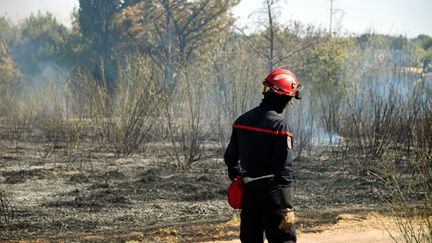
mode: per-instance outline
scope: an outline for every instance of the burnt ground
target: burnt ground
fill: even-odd
[[[134,240],[164,242],[171,238],[175,241],[186,242],[196,242],[207,240],[236,239],[238,235],[221,232],[235,231],[238,224],[225,224],[238,219],[239,212],[231,209],[226,201],[226,189],[229,184],[224,163],[220,157],[195,162],[189,170],[178,170],[169,157],[156,145],[139,154],[126,159],[118,159],[112,154],[99,152],[95,149],[90,152],[91,145],[86,146],[87,152],[77,154],[71,159],[62,148],[54,149],[49,153],[40,153],[45,145],[31,144],[10,144],[3,142],[0,148],[0,190],[5,192],[4,196],[13,208],[13,212],[6,207],[0,210],[0,240],[11,240],[121,241]],[[299,228],[304,232],[319,224],[332,223],[340,213],[357,213],[380,210],[378,192],[380,185],[377,180],[354,174],[351,165],[324,153],[314,159],[307,157],[295,162],[295,201]]]

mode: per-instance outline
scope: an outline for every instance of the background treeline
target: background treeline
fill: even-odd
[[[42,155],[61,147],[70,161],[77,160],[90,143],[99,150],[109,152],[118,157],[124,157],[143,152],[149,144],[158,144],[181,170],[202,159],[221,155],[229,138],[232,123],[237,116],[261,102],[260,82],[272,68],[283,67],[295,71],[304,87],[303,101],[293,103],[286,114],[296,135],[295,144],[298,160],[305,156],[319,156],[324,151],[333,151],[332,156],[344,163],[351,163],[354,172],[365,176],[373,174],[387,183],[390,194],[399,193],[407,200],[414,196],[422,200],[426,215],[431,215],[432,85],[432,37],[423,35],[413,38],[368,33],[360,35],[340,35],[337,31],[330,34],[324,29],[295,22],[281,24],[278,20],[278,1],[264,0],[262,9],[256,13],[256,31],[246,34],[234,26],[235,20],[231,12],[238,1],[232,0],[127,0],[91,1],[79,0],[79,8],[72,13],[72,28],[67,28],[58,22],[51,13],[36,13],[16,25],[0,17],[0,125],[2,138],[12,144],[31,142],[40,145]],[[428,221],[430,237],[430,217],[425,217]]]

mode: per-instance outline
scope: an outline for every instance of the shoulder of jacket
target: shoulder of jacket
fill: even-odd
[[[286,118],[281,118],[283,119],[280,119],[277,123],[275,128],[280,131],[282,131],[286,132],[286,134],[290,136],[294,136],[293,133],[292,129],[288,122]]]

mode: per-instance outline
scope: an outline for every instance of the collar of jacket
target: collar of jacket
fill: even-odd
[[[261,107],[276,111],[278,114],[283,113],[283,112],[291,98],[293,97],[279,95],[275,93],[271,92],[266,92],[268,93],[264,93],[264,97],[260,105]]]

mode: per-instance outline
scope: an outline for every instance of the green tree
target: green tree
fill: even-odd
[[[118,74],[117,63],[112,50],[113,46],[115,46],[117,41],[117,34],[113,27],[113,22],[114,16],[124,8],[131,5],[139,1],[133,0],[129,0],[125,1],[121,0],[79,0],[78,18],[79,28],[84,38],[88,45],[88,49],[86,51],[90,53],[93,66],[93,74],[96,80],[102,81],[104,86],[105,84],[112,95],[116,85],[116,81]]]
[[[13,103],[13,99],[15,95],[18,90],[22,85],[23,78],[21,73],[9,55],[7,46],[5,42],[0,41],[0,116],[6,115],[7,116],[11,107]]]
[[[120,37],[127,45],[120,44],[121,47],[131,45],[134,47],[132,51],[138,50],[150,55],[163,66],[167,67],[167,64],[176,65],[187,65],[196,57],[210,52],[212,46],[219,41],[223,33],[230,29],[234,21],[233,17],[230,14],[230,9],[239,2],[236,0],[207,0],[193,1],[181,0],[177,1],[169,0],[158,0],[156,1],[144,1],[133,6],[125,8],[115,19],[115,25]]]
[[[4,17],[0,17],[0,41],[2,41],[6,43],[9,47],[9,48],[17,41],[18,37],[18,32],[15,26],[13,26],[9,20]]]
[[[12,55],[16,61],[22,73],[28,77],[34,78],[37,74],[42,72],[45,64],[58,64],[64,62],[65,45],[68,35],[68,31],[66,27],[58,23],[54,16],[48,12],[44,14],[38,11],[37,15],[32,15],[25,20],[23,24],[20,25],[21,36],[20,40],[16,45],[12,51]]]
[[[311,62],[309,68],[310,72],[309,76],[313,82],[311,86],[313,96],[318,98],[321,114],[323,128],[328,132],[340,133],[340,114],[346,92],[346,88],[350,81],[346,76],[347,76],[349,70],[344,69],[344,65],[350,57],[349,52],[354,43],[350,38],[324,38],[321,43],[315,46],[312,51]]]
[[[432,71],[432,39],[430,36],[424,35],[420,35],[414,39],[413,40],[414,45],[417,46],[418,54],[420,58],[420,62],[422,66],[424,72],[431,71]]]

